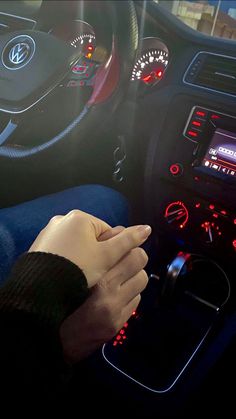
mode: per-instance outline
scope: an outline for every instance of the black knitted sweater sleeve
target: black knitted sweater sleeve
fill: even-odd
[[[25,409],[28,404],[36,403],[40,407],[54,404],[59,405],[63,398],[67,380],[70,369],[64,361],[59,336],[59,328],[63,320],[84,302],[89,293],[86,279],[82,271],[74,264],[68,260],[56,255],[37,252],[23,254],[14,266],[9,278],[0,290],[0,387],[1,403],[5,402],[9,410],[17,406],[18,412]]]

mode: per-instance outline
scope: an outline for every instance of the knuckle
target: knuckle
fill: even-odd
[[[130,250],[135,247],[136,243],[136,237],[135,232],[131,229],[126,229],[126,231],[124,232],[121,244],[122,250],[126,251],[129,250]]]
[[[137,246],[138,242],[138,237],[136,228],[132,228],[132,226],[130,230],[128,230],[128,232],[127,237],[129,241],[130,245],[130,246],[135,247],[133,246]]]
[[[140,271],[136,278],[136,293],[138,294],[142,292],[146,287],[148,283],[148,277],[145,271],[143,270],[141,271]]]
[[[71,211],[70,211],[66,216],[69,222],[77,224],[79,222],[80,225],[87,222],[87,218],[83,212],[79,210],[75,209]]]
[[[58,221],[59,221],[60,218],[61,220],[61,216],[57,215],[53,216],[50,220],[50,223],[53,224]]]
[[[130,265],[134,272],[135,270],[136,272],[142,269],[146,264],[148,259],[145,251],[141,248],[135,248],[137,249],[133,249],[130,254],[129,267]]]
[[[141,294],[138,294],[134,299],[134,305],[133,309],[136,309],[138,306],[141,300]]]
[[[138,294],[136,298],[136,300],[137,306],[140,302],[141,300],[141,294]]]
[[[140,274],[141,277],[140,282],[142,286],[142,289],[145,289],[149,281],[147,273],[143,270],[142,270]]]
[[[76,217],[76,218],[81,215],[80,210],[74,209],[75,210],[71,210],[67,215],[67,216],[72,218]]]
[[[138,248],[137,251],[138,256],[140,263],[142,266],[142,267],[146,266],[146,265],[148,261],[148,257],[146,253],[143,248]]]

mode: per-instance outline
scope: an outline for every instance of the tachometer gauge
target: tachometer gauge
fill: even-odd
[[[92,55],[95,49],[95,35],[94,35],[90,33],[85,33],[83,34],[77,35],[74,39],[70,41],[71,46],[76,47],[74,48],[79,48],[83,51],[84,55],[88,58],[92,58]]]
[[[91,59],[96,46],[96,42],[95,35],[93,28],[88,23],[78,20],[70,21],[55,27],[50,31],[53,35],[67,42],[75,48],[80,49],[83,54],[86,58]]]
[[[163,43],[156,38],[144,38],[142,44],[142,48],[137,60],[133,68],[131,77],[131,81],[137,80],[141,80],[148,85],[153,85],[160,81],[162,78],[169,62],[169,54],[167,49]],[[157,47],[154,47],[156,43]]]

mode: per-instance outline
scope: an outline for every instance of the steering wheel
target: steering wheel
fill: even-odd
[[[13,118],[0,135],[0,157],[14,161],[31,157],[48,152],[59,150],[69,141],[71,135],[76,131],[76,138],[80,141],[95,130],[109,109],[109,118],[124,96],[129,80],[138,44],[138,30],[135,7],[132,1],[103,1],[103,7],[106,7],[111,24],[112,46],[108,59],[101,65],[96,74],[93,92],[83,109],[73,120],[56,135],[47,141],[33,147],[16,147],[7,143],[13,131],[18,130]],[[20,114],[22,119],[27,118],[27,111],[44,98],[52,93],[71,70],[80,57],[76,49],[51,34],[35,30],[9,32],[0,36],[0,110],[11,115]]]

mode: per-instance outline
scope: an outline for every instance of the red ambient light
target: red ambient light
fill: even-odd
[[[234,248],[236,249],[236,240],[232,240],[234,241],[232,243]]]
[[[169,169],[171,174],[175,176],[179,174],[181,170],[179,165],[177,164],[173,164],[169,167],[171,168]]]

